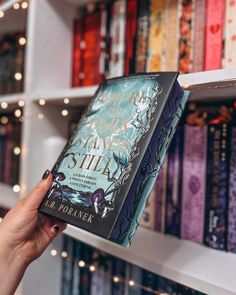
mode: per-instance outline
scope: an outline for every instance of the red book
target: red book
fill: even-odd
[[[128,0],[127,3],[127,7],[126,26],[126,30],[125,47],[126,45],[125,52],[125,75],[127,75],[134,72],[134,60],[135,40],[137,28],[137,0]]]
[[[222,66],[223,31],[224,18],[225,8],[225,1],[219,0],[206,0],[206,33],[205,56],[205,70],[209,70],[220,69]]]
[[[83,19],[79,19],[75,21],[74,26],[74,39],[73,54],[72,73],[72,87],[76,87],[81,86],[81,75],[83,75],[82,72],[82,52],[81,48],[82,42],[83,22]]]

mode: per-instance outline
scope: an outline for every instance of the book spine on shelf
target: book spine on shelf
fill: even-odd
[[[126,1],[124,0],[119,0],[115,2],[114,2],[112,6],[111,28],[110,31],[111,40],[110,55],[109,74],[109,78],[111,78],[124,75],[125,59],[125,36],[126,14]]]
[[[20,73],[22,76],[23,77],[19,80],[14,79],[14,91],[15,93],[19,93],[23,92],[24,78],[24,49],[25,47],[21,45],[19,45],[19,37],[22,35],[18,34],[17,33],[16,40],[17,44],[16,49],[15,64],[14,69],[14,73]]]
[[[124,280],[125,280],[126,276],[126,262],[118,258],[114,258],[113,260],[113,264],[112,269],[113,277],[117,277],[119,280],[120,281],[116,282],[113,280],[112,285],[112,295],[124,295],[125,293],[125,286],[123,282],[119,279]]]
[[[156,290],[157,286],[157,282],[158,278],[157,275],[147,270],[143,270],[142,279],[142,285],[146,287],[148,289]],[[142,295],[148,295],[151,293],[147,290],[142,290]]]
[[[125,34],[125,70],[124,74],[126,75],[134,73],[134,51],[136,39],[137,23],[137,0],[128,0],[127,3],[126,27]]]
[[[155,185],[150,194],[145,208],[143,212],[142,217],[140,221],[140,225],[142,225],[142,226],[152,230],[155,230],[156,211],[156,187]]]
[[[146,68],[147,57],[148,43],[149,18],[149,0],[138,0],[138,12],[137,27],[137,31],[136,36],[137,34],[137,39],[135,51],[135,72],[137,73],[141,72],[145,72]]]
[[[236,2],[231,0],[226,0],[226,7],[225,28],[225,39],[224,60],[224,68],[236,68],[236,53],[235,55],[236,49]]]
[[[165,15],[165,1],[163,0],[155,1],[157,0],[150,0],[150,5],[149,28],[148,39],[147,62],[147,72],[156,72],[161,71],[163,63],[164,63],[163,58],[163,51],[165,23],[164,21]]]
[[[220,124],[214,125],[210,124],[208,132],[208,140],[207,163],[207,174],[206,197],[205,205],[206,209],[205,214],[205,226],[204,241],[207,246],[221,250],[226,250],[227,234],[227,219],[228,199],[229,161],[229,132],[227,124]]]
[[[139,285],[142,285],[142,272],[143,272],[141,268],[137,266],[130,264],[129,267],[129,280],[135,282],[135,285],[129,287],[129,295],[142,295],[142,291],[139,287]]]
[[[204,67],[204,54],[205,32],[206,14],[205,16],[206,10],[206,0],[203,0],[199,1],[195,1],[195,7],[194,20],[195,18],[194,25],[194,34],[193,55],[193,72],[198,72],[203,71]]]
[[[78,262],[82,259],[80,254],[81,252],[81,243],[76,240],[73,240],[73,252],[72,269],[73,273],[72,282],[72,295],[80,295],[79,291],[80,281],[80,269],[78,265]],[[66,259],[67,259],[68,255],[70,255],[70,253],[68,254],[67,252],[67,257],[63,258]]]
[[[80,293],[78,294],[89,295],[90,295],[91,279],[91,273],[88,267],[82,267],[80,271],[81,280],[80,281]],[[91,263],[92,249],[92,248],[83,244],[82,243],[81,251],[81,255],[82,259],[85,263],[86,266],[90,264]]]
[[[228,232],[227,245],[227,249],[228,251],[236,253],[236,200],[236,126],[234,125],[231,130],[230,143],[231,148],[230,165],[230,175],[229,194],[229,198],[228,217]]]
[[[173,235],[180,237],[181,213],[180,215],[181,207],[181,196],[182,168],[183,146],[183,128],[179,127],[176,132],[170,146],[168,156],[168,164],[167,181],[166,204],[166,212],[165,233]]]
[[[206,168],[207,135],[207,126],[192,126],[186,125],[185,128],[184,147],[183,166],[182,202],[181,219],[181,238],[191,240],[201,244],[203,243],[204,225],[205,190]]]
[[[223,40],[222,42],[223,34],[224,15],[225,11],[225,1],[219,0],[206,0],[206,30],[205,53],[205,61],[204,70],[211,70],[220,69],[222,65],[222,60]]]
[[[163,70],[175,71],[178,70],[179,46],[179,39],[180,31],[179,33],[180,23],[180,10],[181,6],[180,4],[180,0],[169,0],[165,1],[165,11],[166,15],[165,19],[164,42],[163,49],[165,49],[165,61],[163,66]]]
[[[63,249],[69,254],[67,258],[63,260],[62,271],[62,282],[61,295],[68,295],[72,294],[72,281],[73,277],[72,268],[72,260],[73,244],[73,240],[69,237],[65,235],[63,239]]]
[[[182,7],[180,23],[180,29],[179,50],[179,71],[181,74],[193,72],[193,57],[194,35],[194,19],[195,15],[194,12],[195,4],[195,0],[191,0],[187,1],[182,1]]]

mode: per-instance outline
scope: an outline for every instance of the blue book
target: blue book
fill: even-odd
[[[182,90],[177,81],[178,74],[174,72],[162,72],[164,73],[141,74],[107,80],[100,86],[87,110],[82,117],[75,131],[59,157],[52,171],[54,179],[53,183],[40,207],[40,211],[53,216],[119,244],[128,247],[135,232],[149,195],[155,183],[156,178],[167,149],[188,97],[188,93]]]

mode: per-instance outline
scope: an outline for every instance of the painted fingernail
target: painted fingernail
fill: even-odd
[[[48,177],[50,173],[51,172],[47,169],[44,173],[42,177],[43,180],[46,180]]]
[[[51,232],[54,234],[58,233],[60,231],[60,227],[58,225],[54,225],[51,229]]]

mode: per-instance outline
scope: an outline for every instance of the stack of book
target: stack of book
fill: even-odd
[[[74,38],[72,86],[74,87],[98,84],[106,77],[110,78],[137,72],[178,71],[181,73],[185,73],[224,68],[236,68],[236,57],[234,53],[236,49],[236,2],[228,0],[187,0],[158,0],[118,0],[96,5],[89,4],[81,13],[80,18],[75,21]]]
[[[63,260],[62,281],[62,285],[61,294],[66,295],[77,295],[81,294],[86,295],[121,295],[125,294],[136,295],[163,294],[188,295],[199,295],[204,294],[164,278],[120,259],[109,255],[100,250],[93,248],[82,243],[67,236],[64,236],[64,243],[61,255]]]
[[[149,203],[144,212],[141,223],[144,226],[148,228],[206,245],[213,248],[232,252],[236,252],[236,228],[235,230],[236,215],[235,207],[236,201],[235,197],[236,153],[236,121],[235,102],[229,102],[224,104],[215,102],[211,104],[200,104],[196,105],[191,103],[185,117],[177,130],[172,142],[153,191],[149,199]]]
[[[24,75],[24,59],[25,45],[24,32],[18,32],[14,33],[5,34],[0,36],[0,68],[5,70],[0,70],[0,94],[19,93],[23,91]]]

